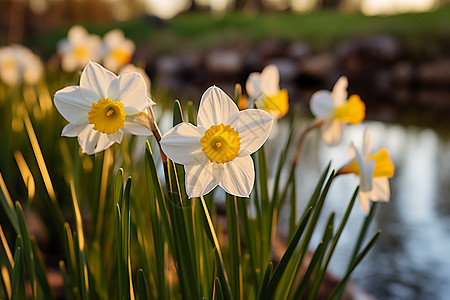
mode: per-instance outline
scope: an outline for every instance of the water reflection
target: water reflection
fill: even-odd
[[[333,168],[339,168],[348,158],[348,146],[351,139],[357,146],[361,144],[365,125],[370,129],[373,152],[385,146],[390,152],[396,167],[395,177],[391,181],[391,203],[380,205],[373,225],[372,232],[379,228],[383,231],[380,239],[364,261],[356,270],[352,278],[365,290],[379,299],[447,299],[450,292],[450,238],[450,220],[449,215],[450,203],[447,197],[450,193],[448,182],[450,178],[450,144],[444,136],[440,136],[434,130],[383,124],[378,122],[370,122],[360,126],[347,127],[342,141],[338,146],[330,148],[322,142],[318,133],[309,137],[298,172],[298,198],[301,208],[307,201],[322,170],[331,158]],[[364,216],[360,207],[356,204],[332,262],[331,269],[335,274],[342,276],[345,270]],[[358,182],[357,178],[351,175],[338,177],[331,188],[321,223],[322,229],[327,215],[332,211],[337,211],[336,218],[337,222],[341,219],[347,204]],[[320,229],[314,239],[315,244],[321,239]],[[298,128],[304,127],[304,123],[299,120]]]

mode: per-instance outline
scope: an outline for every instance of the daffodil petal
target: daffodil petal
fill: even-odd
[[[331,92],[331,96],[333,100],[335,106],[339,106],[344,105],[347,100],[348,96],[347,88],[348,86],[348,80],[346,76],[341,76],[337,81],[334,86],[332,91]]]
[[[148,107],[153,104],[151,100],[147,96],[147,90],[144,79],[139,73],[133,72],[128,72],[120,75],[112,81],[107,92],[109,98],[114,101],[118,101],[124,104],[124,110],[127,115],[132,115],[140,113]]]
[[[366,128],[365,128],[363,140],[363,148],[362,146],[363,155],[365,158],[369,157],[370,153],[370,133],[368,129]]]
[[[280,77],[278,68],[274,65],[272,64],[267,66],[266,66],[261,73],[260,80],[261,78],[261,84],[260,82],[262,93],[269,97],[276,96],[279,92],[280,90],[279,85],[279,81]]]
[[[389,181],[388,177],[377,177],[373,178],[372,186],[372,190],[370,192],[370,200],[374,201],[389,202],[390,198],[390,190]]]
[[[152,135],[152,133],[150,129],[140,124],[130,120],[126,118],[124,124],[124,128],[121,128],[125,131],[134,135],[141,136],[148,136]]]
[[[322,137],[325,142],[329,145],[331,146],[335,145],[339,142],[341,138],[342,128],[342,123],[337,120],[333,120],[330,122],[325,123],[322,127]]]
[[[124,132],[121,130],[119,130],[113,134],[110,134],[106,135],[109,140],[110,141],[116,143],[121,143],[121,142],[123,138]]]
[[[237,131],[239,132],[239,136],[241,139],[241,143],[239,153],[240,157],[249,155],[258,150],[265,142],[270,134],[273,123],[273,117],[268,113],[258,109],[246,109],[248,110],[241,111],[230,119],[229,125]]]
[[[54,96],[54,102],[56,107],[63,117],[68,121],[76,125],[84,124],[88,123],[88,112],[91,108],[91,104],[86,101],[83,97],[78,86],[69,86],[56,92]]]
[[[64,127],[62,132],[61,134],[62,136],[71,137],[75,137],[77,136],[87,127],[91,129],[92,127],[92,125],[91,124],[87,124],[77,125],[70,123]]]
[[[325,90],[321,90],[316,92],[312,95],[310,102],[310,109],[313,115],[317,118],[324,119],[328,119],[333,112],[335,108],[332,97],[330,92]]]
[[[252,190],[254,183],[254,168],[253,159],[249,156],[244,157],[238,157],[228,163],[224,164],[224,170],[222,178],[219,185],[228,193],[240,197],[248,197]]]
[[[239,112],[238,108],[234,101],[222,90],[216,86],[212,86],[206,90],[202,97],[199,108],[197,119],[197,123],[199,127],[208,128],[214,125],[218,125],[222,123],[227,124],[227,122],[231,117]]]
[[[359,202],[361,207],[363,211],[366,215],[369,213],[370,207],[370,200],[369,198],[370,192],[364,192],[360,190],[358,194]]]
[[[252,72],[249,76],[246,82],[246,90],[249,97],[252,102],[253,105],[255,98],[262,94],[261,86],[260,73],[256,72]]]
[[[114,139],[118,137],[116,136],[114,136],[118,133],[112,134],[112,140],[107,136],[109,135],[103,134],[101,133],[99,138],[95,147],[95,153],[101,152],[102,151],[108,148],[115,143],[115,141]],[[123,137],[123,132],[122,135]]]
[[[176,163],[185,165],[198,163],[201,161],[208,160],[202,149],[200,142],[202,136],[196,127],[189,123],[181,123],[168,131],[162,138],[160,142],[162,149],[167,156]]]
[[[109,98],[108,94],[108,90],[110,85],[117,76],[97,63],[90,61],[83,71],[80,80],[80,89],[82,94],[85,99],[91,103],[96,102],[100,99],[105,98]]]
[[[222,177],[223,173],[223,165],[206,162],[206,163],[195,164],[189,165],[185,165],[185,184],[186,192],[189,198],[198,197],[202,196],[208,193],[218,185]]]
[[[78,141],[80,145],[82,152],[91,155],[95,153],[96,146],[101,135],[101,133],[97,131],[93,130],[93,126],[94,125],[90,124],[84,128],[80,133],[78,136]]]

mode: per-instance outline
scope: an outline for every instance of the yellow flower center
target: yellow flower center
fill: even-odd
[[[386,177],[391,178],[393,177],[395,168],[393,163],[390,158],[389,152],[384,148],[375,153],[369,156],[368,159],[369,160],[373,159],[375,162],[374,173],[374,177]],[[355,159],[339,170],[339,174],[346,174],[353,173],[359,176],[360,174],[360,170],[358,165],[356,159]]]
[[[286,115],[289,109],[289,107],[288,94],[286,89],[282,89],[276,96],[269,97],[265,97],[263,98],[261,108],[269,112],[274,113],[275,113],[277,118],[280,118]]]
[[[235,130],[229,125],[226,126],[222,123],[218,125],[212,125],[209,129],[205,131],[204,136],[199,140],[202,146],[202,150],[211,162],[222,163],[226,163],[235,159],[239,155],[240,145],[241,145],[240,140],[239,133]]]
[[[352,95],[345,104],[341,106],[336,108],[335,113],[335,118],[344,122],[348,122],[354,124],[360,123],[364,120],[365,116],[365,112],[366,108],[364,103],[358,95]]]
[[[75,47],[73,51],[75,56],[79,59],[83,59],[87,58],[88,54],[88,48],[85,46],[80,46],[82,45]]]
[[[122,65],[124,65],[131,61],[131,57],[130,53],[120,50],[115,49],[117,50],[111,50],[111,54],[114,58],[116,60]]]
[[[89,123],[94,124],[93,129],[106,134],[112,134],[118,131],[119,129],[124,127],[124,123],[126,115],[124,111],[124,105],[118,101],[113,101],[108,98],[102,98],[96,103],[92,103],[91,109],[88,113],[88,117]]]

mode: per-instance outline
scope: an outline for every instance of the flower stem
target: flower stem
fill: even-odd
[[[316,118],[307,124],[306,128],[303,131],[300,137],[297,148],[297,151],[295,155],[294,159],[292,163],[294,167],[297,165],[302,153],[303,145],[306,138],[307,133],[314,129],[315,128],[320,126],[324,123],[322,119],[318,119]]]

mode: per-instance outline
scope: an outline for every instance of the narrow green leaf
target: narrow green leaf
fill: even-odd
[[[59,268],[63,281],[64,291],[65,299],[70,300],[74,299],[73,298],[69,284],[67,277],[67,273],[64,262],[61,259],[59,262]]]
[[[309,220],[312,210],[311,206],[303,216],[301,221],[293,237],[289,243],[287,248],[275,270],[268,284],[266,291],[264,291],[264,295],[266,295],[268,299],[273,296],[278,285],[288,265],[291,261],[292,256],[297,247],[299,241]]]
[[[360,253],[360,254],[357,255],[347,271],[345,275],[333,290],[328,298],[328,299],[333,300],[331,299],[336,299],[336,297],[342,288],[344,288],[351,274],[356,267],[362,260],[373,246],[379,237],[379,236],[381,232],[382,231],[378,230]]]
[[[224,300],[223,292],[222,290],[220,281],[218,277],[216,277],[214,283],[215,281],[215,288],[214,299],[219,300]]]
[[[26,299],[25,292],[24,264],[24,259],[22,253],[22,246],[17,246],[15,250],[14,259],[14,270],[12,275],[12,279],[11,300],[17,300]],[[21,238],[20,234],[17,238],[16,244],[19,245],[21,244]]]
[[[23,213],[22,207],[18,201],[16,201],[15,204],[19,225],[23,243],[23,248],[22,255],[24,256],[25,260],[26,267],[28,271],[28,277],[29,275],[32,291],[33,299],[37,299],[37,283],[33,251],[32,252],[31,240],[26,226],[25,219]]]
[[[122,168],[121,168],[117,171],[115,179],[114,192],[114,203],[120,203],[122,202],[123,192],[123,178],[124,172]]]
[[[145,277],[144,271],[141,269],[140,268],[137,272],[137,285],[136,292],[137,290],[136,297],[137,295],[137,300],[146,300],[150,299],[149,286],[148,288],[147,280]]]
[[[20,232],[19,224],[14,206],[14,204],[11,198],[6,185],[0,172],[0,203],[2,207],[14,229],[17,234],[21,233]]]
[[[174,101],[173,112],[173,126],[174,126],[182,122],[183,122],[183,117],[181,105],[178,99]]]
[[[230,260],[231,288],[233,292],[234,299],[243,299],[243,279],[241,259],[241,250],[239,229],[239,225],[237,213],[237,198],[228,194],[226,196],[227,225],[229,242]]]
[[[219,252],[217,248],[215,248],[214,251],[215,255],[218,265],[218,277],[222,291],[222,293],[224,300],[229,300],[233,299],[231,289],[229,288],[229,284],[227,275],[225,271],[223,261],[219,254]]]
[[[266,269],[261,286],[259,290],[258,300],[271,299],[272,296],[265,291],[267,290],[269,282],[269,280],[271,276],[273,268],[273,263],[271,262],[269,262],[266,268]]]
[[[194,126],[198,125],[196,123],[196,119],[194,115],[193,101],[188,101],[187,105],[188,121],[190,123],[194,125]]]

